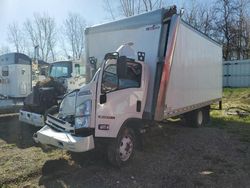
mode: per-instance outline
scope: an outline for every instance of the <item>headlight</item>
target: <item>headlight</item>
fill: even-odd
[[[85,128],[89,127],[90,123],[90,116],[87,116],[83,117],[76,117],[75,120],[75,129]]]
[[[84,128],[88,127],[90,125],[90,121],[91,109],[92,109],[91,107],[92,103],[91,105],[91,100],[88,100],[86,101],[80,105],[76,107],[75,122],[75,129]]]

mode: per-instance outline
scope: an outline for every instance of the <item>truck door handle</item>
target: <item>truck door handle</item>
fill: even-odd
[[[106,93],[102,94],[100,96],[100,104],[102,104],[106,103],[107,99]]]
[[[141,112],[141,101],[138,100],[137,102],[136,109],[137,112]]]

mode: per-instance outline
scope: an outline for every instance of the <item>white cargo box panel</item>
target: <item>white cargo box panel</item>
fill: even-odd
[[[148,93],[145,111],[150,112],[153,95],[155,76],[156,68],[156,64],[158,60],[158,54],[162,23],[162,17],[164,9],[160,9],[155,11],[130,18],[128,18],[110,23],[94,26],[86,29],[86,43],[87,45],[86,50],[87,57],[96,57],[99,65],[103,59],[105,54],[110,52],[114,52],[120,45],[131,42],[135,45],[132,46],[136,52],[141,51],[146,53],[145,58],[145,63],[149,65],[151,76],[150,74]]]
[[[164,114],[166,116],[171,116],[171,113],[175,113],[179,111],[184,111],[184,109],[191,106],[209,102],[218,99],[222,98],[222,49],[220,45],[185,23],[186,22],[181,21],[178,28],[177,35],[172,64],[171,67],[169,81],[166,94]]]
[[[16,98],[21,98],[25,97],[30,94],[31,90],[31,61],[29,57],[24,54],[18,53],[8,53],[10,54],[5,54],[0,56],[0,94],[4,95],[5,96]]]

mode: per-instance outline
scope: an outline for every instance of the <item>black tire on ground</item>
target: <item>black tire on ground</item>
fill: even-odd
[[[187,126],[196,127],[202,127],[207,123],[208,123],[210,119],[209,108],[210,110],[209,106],[202,108],[189,112],[184,115],[185,121]]]
[[[125,165],[130,162],[134,155],[135,149],[135,136],[134,132],[131,128],[125,127],[119,131],[117,138],[110,143],[107,149],[108,159],[111,164],[117,167],[120,167]]]
[[[205,120],[204,123],[207,124],[210,122],[210,106],[207,106],[203,108],[204,114],[205,119],[203,120]]]

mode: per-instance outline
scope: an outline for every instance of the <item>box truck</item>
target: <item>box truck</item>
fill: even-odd
[[[33,88],[32,92],[24,101],[24,105],[20,111],[19,116],[19,121],[30,124],[35,126],[40,127],[44,126],[44,122],[46,114],[49,113],[53,115],[58,113],[58,106],[61,100],[62,96],[66,93],[74,90],[82,86],[86,81],[86,68],[85,64],[81,61],[59,61],[50,64],[47,79],[37,83]]]
[[[58,117],[47,115],[46,125],[33,136],[34,140],[43,144],[51,145],[74,152],[83,152],[94,149],[97,143],[107,147],[108,158],[111,163],[118,166],[126,164],[133,156],[136,144],[140,137],[141,133],[145,132],[146,122],[161,121],[166,118],[173,117],[181,115],[186,118],[188,124],[199,127],[205,124],[209,119],[209,108],[211,104],[220,101],[222,97],[222,50],[221,45],[195,29],[183,21],[174,6],[168,9],[161,9],[121,20],[87,28],[85,32],[86,42],[86,54],[91,63],[96,62],[100,67],[91,81],[83,87],[65,96],[61,102]]]

